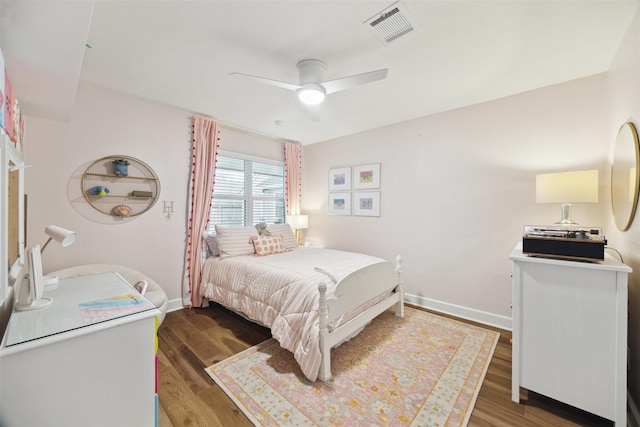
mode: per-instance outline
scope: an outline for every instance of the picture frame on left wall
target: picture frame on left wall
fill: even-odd
[[[339,193],[329,193],[328,208],[329,215],[351,215],[351,193],[347,192],[341,192]]]

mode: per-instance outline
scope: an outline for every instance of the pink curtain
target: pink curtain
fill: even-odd
[[[302,154],[300,145],[298,143],[290,142],[284,142],[285,165],[286,207],[286,215],[300,215],[302,177],[301,173],[302,165]]]
[[[202,235],[207,230],[213,190],[216,159],[219,146],[219,132],[217,123],[200,117],[195,117],[193,124],[193,136],[190,196],[190,210],[188,222],[188,241],[185,259],[185,276],[183,282],[183,302],[193,307],[200,307],[202,303],[202,297],[200,293],[200,288],[202,244]]]

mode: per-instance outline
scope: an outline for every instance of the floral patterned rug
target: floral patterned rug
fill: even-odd
[[[327,382],[309,382],[302,374],[291,353],[281,348],[273,338],[207,368],[206,371],[256,426],[312,426],[316,425],[355,426],[402,425],[425,426],[463,426],[467,424],[498,340],[498,333],[406,306],[404,318],[396,318],[391,309],[375,319],[357,336],[332,351],[332,378]]]

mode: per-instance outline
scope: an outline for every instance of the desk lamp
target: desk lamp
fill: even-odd
[[[74,243],[77,237],[77,233],[55,225],[46,226],[45,232],[49,237],[49,238],[42,247],[41,252],[43,252],[49,243],[53,240],[57,241],[63,247],[67,247]],[[58,277],[54,276],[44,276],[44,285],[46,290],[56,289],[58,282]]]
[[[42,267],[41,254],[47,246],[51,240],[55,240],[61,244],[64,248],[75,242],[77,235],[75,232],[53,225],[46,227],[45,232],[49,237],[41,249],[40,245],[36,245],[27,251],[27,255],[28,273],[24,275],[18,290],[18,300],[16,304],[16,310],[21,311],[37,309],[45,307],[53,302],[51,298],[43,297],[45,279],[42,274]],[[52,286],[47,288],[52,289],[56,287],[58,282],[58,278],[54,276],[46,279]]]
[[[536,175],[536,203],[560,203],[562,216],[561,220],[555,223],[562,225],[578,225],[571,218],[571,203],[594,203],[598,202],[598,170],[584,170]]]

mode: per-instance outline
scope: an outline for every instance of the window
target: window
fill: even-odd
[[[215,232],[215,225],[234,226],[246,226],[264,222],[271,224],[284,223],[285,217],[284,164],[280,162],[261,161],[255,159],[218,155],[215,176],[214,190],[210,213],[209,232]]]

